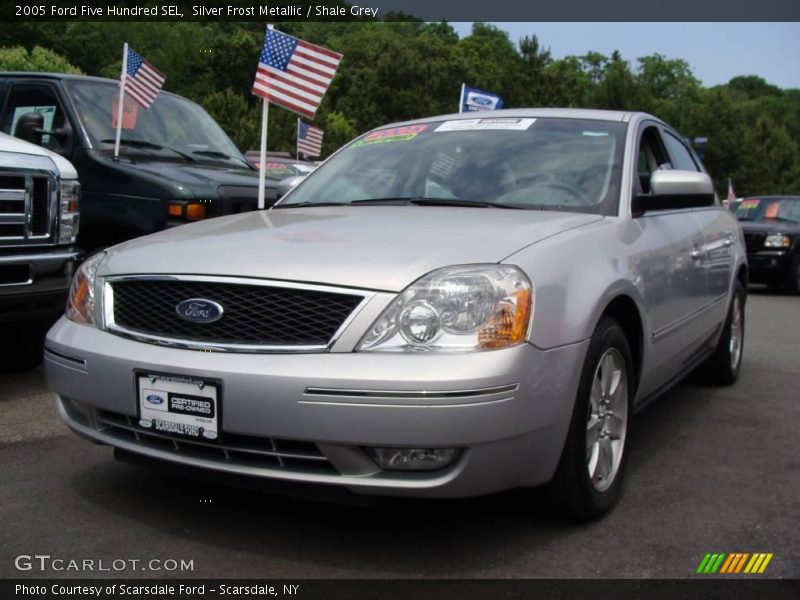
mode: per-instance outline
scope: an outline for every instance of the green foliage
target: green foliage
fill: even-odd
[[[248,103],[242,95],[237,93],[230,87],[221,92],[213,92],[205,97],[202,102],[203,107],[220,126],[227,132],[238,148],[245,150],[258,147],[260,132],[260,115],[256,102]]]
[[[30,52],[20,45],[9,48],[0,48],[0,70],[16,71],[53,72],[82,74],[81,70],[69,63],[67,59],[43,47],[35,46]]]
[[[609,56],[596,52],[556,59],[540,44],[534,30],[519,40],[511,40],[506,32],[486,23],[475,23],[470,35],[460,39],[449,23],[421,23],[396,12],[388,22],[294,22],[280,24],[283,31],[343,53],[345,57],[313,123],[326,130],[323,157],[362,132],[382,124],[455,111],[462,82],[500,94],[508,108],[523,106],[558,106],[647,111],[665,120],[688,137],[708,137],[705,162],[723,196],[730,176],[739,195],[762,193],[800,193],[800,90],[783,90],[754,75],[733,78],[728,84],[705,89],[685,60],[655,54],[628,61],[616,51]],[[250,91],[264,34],[263,24],[247,22],[77,22],[66,23],[23,23],[0,30],[0,69],[76,72],[118,78],[124,41],[166,74],[166,89],[202,103],[243,151],[259,147],[261,102]],[[296,116],[272,105],[270,109],[268,149],[295,152]]]

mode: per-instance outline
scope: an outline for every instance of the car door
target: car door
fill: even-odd
[[[651,353],[649,380],[653,389],[664,383],[681,371],[703,343],[702,336],[698,331],[698,323],[706,303],[706,274],[699,257],[706,240],[693,208],[653,210],[634,216],[647,240],[649,254],[643,274],[643,290],[648,313]],[[655,170],[672,168],[671,160],[664,143],[660,124],[648,120],[639,125],[637,149],[637,176],[634,183],[634,193],[646,195],[650,193],[649,179]],[[645,394],[652,390],[640,390]]]
[[[704,301],[706,308],[705,314],[701,316],[700,328],[712,329],[725,318],[727,307],[727,299],[732,279],[735,257],[733,248],[739,233],[739,224],[726,208],[716,201],[713,206],[693,209],[703,233],[704,240],[696,263],[704,269],[706,278],[706,289]],[[682,140],[670,130],[664,129],[662,133],[673,167],[684,170],[703,171],[702,167]]]

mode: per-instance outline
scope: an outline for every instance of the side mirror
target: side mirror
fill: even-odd
[[[42,135],[44,132],[44,118],[42,114],[30,112],[20,116],[14,129],[13,135],[18,138],[37,145],[42,145]]]
[[[73,131],[71,127],[67,122],[63,126],[46,133],[48,133],[55,137],[58,141],[58,146],[53,148],[53,151],[68,157],[71,151],[73,143]]]
[[[44,129],[44,116],[39,113],[31,112],[21,115],[14,129],[14,136],[25,141],[41,146],[43,146],[43,135],[49,135],[55,138],[59,142],[55,144],[48,143],[48,149],[66,156],[71,152],[73,132],[71,127],[67,122],[62,126],[51,131]]]
[[[641,194],[634,197],[632,204],[632,212],[634,216],[640,216],[647,212],[663,210],[703,207],[714,205],[715,197],[713,185],[710,177],[705,173],[693,171],[673,170],[658,170],[652,173],[650,180],[651,194]]]

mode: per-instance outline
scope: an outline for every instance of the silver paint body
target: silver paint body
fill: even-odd
[[[155,234],[113,248],[99,268],[96,292],[101,295],[105,277],[172,274],[234,277],[357,289],[367,299],[329,349],[304,353],[213,353],[143,343],[62,318],[47,335],[46,376],[68,426],[85,437],[166,460],[268,478],[338,484],[358,492],[434,496],[467,496],[544,483],[552,477],[563,447],[590,336],[608,305],[622,295],[634,302],[643,321],[642,363],[635,403],[641,403],[683,374],[693,358],[716,344],[727,313],[735,279],[746,260],[739,224],[723,206],[653,212],[633,218],[630,208],[636,174],[637,142],[643,126],[667,126],[647,114],[552,109],[501,111],[502,116],[556,116],[629,122],[618,214],[608,216],[559,212],[412,206],[383,206],[287,208],[220,218]],[[527,343],[502,350],[454,354],[354,352],[361,337],[395,296],[415,280],[439,267],[475,263],[507,263],[521,268],[534,284],[534,311]],[[66,397],[86,408],[136,415],[134,368],[224,381],[222,431],[314,442],[339,472],[327,475],[245,467],[163,453],[113,439],[70,416],[62,401]],[[380,471],[362,450],[364,446],[401,447],[464,447],[455,464],[439,471],[416,473]]]

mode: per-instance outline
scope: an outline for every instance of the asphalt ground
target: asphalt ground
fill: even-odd
[[[509,493],[464,501],[386,500],[374,503],[332,499],[319,488],[303,488],[305,499],[204,482],[114,460],[111,448],[94,445],[68,432],[58,419],[40,369],[0,378],[0,578],[90,577],[315,578],[708,578],[694,573],[707,552],[768,552],[774,555],[764,575],[729,577],[800,578],[800,340],[800,298],[752,290],[747,304],[744,364],[739,382],[728,389],[683,383],[637,415],[631,440],[627,490],[618,508],[599,522],[577,525],[551,518],[527,494]],[[15,556],[38,554],[69,560],[131,560],[192,561],[191,571],[142,570],[139,564],[108,572],[15,569]]]

